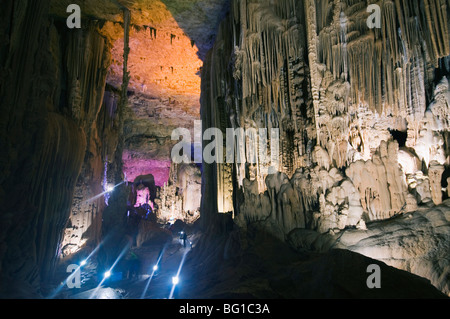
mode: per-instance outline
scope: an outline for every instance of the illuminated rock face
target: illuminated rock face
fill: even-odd
[[[367,215],[367,221],[387,219],[399,213],[404,211],[404,205],[406,204],[407,188],[405,177],[398,162],[398,143],[391,140],[387,143],[383,140],[376,152],[372,155],[372,159],[365,162],[361,160],[350,164],[346,170],[346,174],[351,180],[360,193],[361,203]]]
[[[156,214],[160,223],[165,224],[169,222],[173,222],[178,219],[186,223],[191,224],[197,220],[200,216],[201,192],[201,175],[200,168],[193,164],[178,164],[172,163],[168,181],[160,188],[155,201],[156,205]]]
[[[176,141],[171,141],[171,133],[175,128],[184,127],[192,130],[194,121],[199,119],[200,109],[200,75],[204,57],[213,44],[216,28],[223,16],[227,1],[221,0],[212,1],[191,1],[181,4],[177,1],[134,1],[130,6],[132,27],[130,33],[128,67],[130,74],[128,104],[124,111],[123,125],[122,170],[128,181],[134,181],[137,177],[149,174],[153,175],[155,184],[162,188],[169,183],[171,165],[170,152]],[[123,53],[123,12],[109,1],[101,1],[94,5],[87,5],[82,8],[82,14],[94,16],[107,21],[96,31],[108,39],[107,48],[109,61],[104,70],[108,89],[104,96],[105,111],[99,114],[99,118],[106,118],[107,132],[99,134],[110,143],[104,148],[110,150],[107,154],[102,154],[96,146],[101,144],[93,128],[95,141],[91,143],[90,151],[94,156],[83,170],[76,188],[68,226],[64,231],[62,246],[63,256],[69,255],[77,251],[90,239],[97,239],[101,232],[101,222],[104,205],[103,196],[93,201],[85,201],[104,191],[101,183],[105,174],[103,166],[106,160],[111,171],[106,172],[108,180],[114,180],[114,169],[121,159],[115,157],[113,152],[117,146],[118,113],[117,109],[122,81]],[[200,185],[196,182],[188,186],[178,204],[168,200],[159,211],[164,211],[162,220],[169,218],[173,210],[179,218],[191,222],[199,217]],[[51,4],[51,12],[60,16],[66,16],[65,9],[70,2],[58,1]],[[86,95],[82,83],[76,85],[71,96],[78,108],[81,108],[80,96]],[[166,186],[168,194],[170,187],[175,192],[177,186]],[[188,211],[196,216],[186,216]]]
[[[219,207],[241,189],[245,201],[253,201],[258,208],[263,199],[256,195],[267,190],[271,213],[262,208],[260,220],[270,215],[286,233],[297,227],[318,227],[324,232],[364,222],[386,219],[415,207],[414,199],[420,203],[428,191],[436,205],[442,201],[441,179],[448,156],[445,145],[448,118],[448,64],[450,55],[447,7],[434,1],[426,5],[419,1],[413,8],[409,2],[399,7],[391,1],[381,1],[382,29],[370,29],[366,23],[369,16],[366,2],[332,1],[324,0],[299,2],[284,0],[269,5],[264,1],[232,1],[230,16],[221,24],[216,43],[204,68],[205,89],[202,110],[204,127],[280,128],[280,147],[279,172],[285,175],[276,183],[261,159],[250,165],[247,151],[247,163],[217,165],[217,202]],[[429,178],[429,189],[424,185],[410,197],[407,178],[411,184],[422,169]],[[247,203],[235,205],[229,204],[239,216],[239,207],[243,207],[241,220],[257,220],[258,213],[249,211]],[[351,211],[359,211],[347,222],[351,197],[353,202]],[[394,131],[404,135],[406,139],[398,143]],[[295,198],[291,196],[290,186],[298,190]],[[434,26],[432,31],[428,30],[430,23]],[[300,206],[305,209],[291,209]]]
[[[204,165],[204,182],[212,183],[215,189],[203,189],[205,213],[215,213],[207,207],[221,207],[226,199],[233,209],[235,223],[244,228],[256,223],[282,240],[295,229],[308,229],[323,233],[336,234],[347,228],[366,229],[368,223],[392,218],[414,210],[426,203],[440,204],[446,197],[444,176],[450,154],[447,146],[448,134],[450,39],[448,14],[450,7],[441,1],[381,1],[381,29],[369,28],[366,22],[370,13],[366,11],[369,1],[321,0],[292,1],[287,0],[275,1],[232,1],[230,15],[220,26],[215,45],[203,68],[202,119],[205,127],[280,128],[280,163],[277,174],[269,174],[262,161],[230,164]]]
[[[193,121],[198,119],[199,113],[200,78],[198,74],[202,64],[197,54],[198,50],[172,19],[156,28],[156,34],[150,29],[135,30],[131,33],[130,50],[130,72],[131,76],[129,89],[132,95],[129,100],[124,128],[125,134],[125,141],[123,157],[124,171],[127,175],[132,176],[143,174],[154,174],[157,185],[161,186],[169,181],[170,151],[175,142],[170,140],[172,131],[178,127],[193,128]],[[120,73],[120,55],[123,49],[121,45],[122,41],[118,40],[113,48],[112,53],[115,60],[110,69],[108,80],[113,86]]]
[[[169,181],[170,151],[176,142],[171,140],[171,134],[174,129],[181,127],[192,130],[194,121],[200,118],[200,89],[202,60],[212,45],[215,37],[216,29],[226,10],[227,0],[163,1],[151,1],[153,2],[135,1],[131,6],[133,27],[130,33],[130,51],[128,65],[130,73],[129,90],[130,94],[124,127],[125,141],[123,157],[124,171],[127,175],[132,177],[142,174],[151,174],[155,176],[156,185],[162,186]],[[112,61],[108,74],[107,82],[116,88],[120,87],[122,74],[123,39],[118,31],[119,27],[110,22],[104,28],[104,33],[116,38],[111,51]]]

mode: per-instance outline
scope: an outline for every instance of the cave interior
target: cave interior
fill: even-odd
[[[348,298],[449,298],[450,290],[450,0],[41,0],[25,1],[3,0],[0,12],[0,151],[0,298],[51,299],[133,299],[252,298],[259,299]],[[375,268],[381,277],[370,276]]]

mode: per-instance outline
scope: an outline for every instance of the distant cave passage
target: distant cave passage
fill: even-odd
[[[405,131],[394,130],[390,130],[390,133],[393,138],[393,139],[397,141],[399,145],[399,147],[404,147],[406,144],[407,136],[407,132]]]

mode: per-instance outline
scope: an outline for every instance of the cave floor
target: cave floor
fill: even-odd
[[[60,280],[60,289],[53,298],[56,299],[161,299],[176,298],[178,293],[178,288],[173,289],[172,278],[179,272],[179,279],[183,281],[183,276],[182,267],[186,258],[195,245],[190,245],[190,241],[195,241],[199,235],[198,233],[189,235],[185,248],[178,234],[173,234],[171,239],[163,243],[157,240],[138,247],[129,248],[113,269],[110,277],[103,280],[102,277],[103,272],[98,270],[99,266],[95,259],[89,262],[81,268],[81,283],[79,288],[76,287],[70,288]],[[139,268],[136,274],[129,274],[130,267],[125,260],[131,252],[136,256],[138,261],[134,265]],[[58,278],[63,278],[69,274],[65,272],[68,263],[65,263],[59,266],[58,273]],[[153,267],[158,262],[158,269],[153,272]]]
[[[139,258],[139,270],[136,276],[127,279],[127,267],[120,263],[113,269],[113,276],[102,282],[98,275],[103,273],[93,261],[84,266],[81,272],[81,287],[69,289],[66,285],[55,295],[55,299],[207,299],[215,298],[238,299],[252,298],[277,299],[381,298],[445,298],[445,296],[424,279],[353,252],[342,249],[333,249],[325,253],[300,252],[293,249],[284,243],[257,229],[248,229],[244,232],[236,229],[220,236],[215,233],[203,234],[198,231],[189,233],[188,239],[193,243],[192,249],[189,244],[184,248],[176,232],[163,241],[155,238],[138,247],[129,249]],[[382,278],[382,289],[369,289],[366,283],[368,277],[367,266],[376,262],[381,268]],[[180,283],[173,290],[172,278],[179,272]],[[64,266],[60,267],[60,278],[67,277]],[[153,267],[160,257],[158,272],[153,273]]]

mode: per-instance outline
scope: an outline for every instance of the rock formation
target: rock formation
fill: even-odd
[[[372,157],[372,160],[365,161],[361,160],[351,163],[346,170],[346,174],[351,180],[359,192],[362,205],[368,216],[368,220],[374,220],[387,219],[402,211],[406,203],[407,190],[405,177],[398,162],[398,143],[395,141],[386,142],[382,141],[379,148]]]
[[[201,176],[200,169],[194,164],[178,164],[172,163],[169,176],[169,180],[158,190],[155,201],[155,210],[158,220],[161,224],[173,223],[178,219],[186,223],[190,224],[196,221],[200,216],[201,184]]]
[[[278,127],[280,131],[280,169],[290,179],[298,169],[316,166],[325,171],[335,168],[342,170],[358,190],[366,221],[389,218],[403,210],[408,192],[405,173],[399,165],[399,144],[392,139],[390,130],[408,130],[407,145],[415,150],[428,167],[431,158],[436,159],[443,144],[438,142],[436,149],[423,155],[420,138],[415,140],[410,128],[423,126],[417,124],[426,120],[435,139],[443,139],[434,123],[438,117],[425,110],[425,90],[432,93],[433,85],[429,67],[435,67],[438,60],[449,55],[441,35],[448,38],[448,29],[445,20],[439,22],[439,39],[422,31],[417,36],[424,41],[419,49],[414,49],[418,40],[410,38],[414,29],[427,27],[429,21],[438,21],[441,13],[427,7],[422,14],[406,4],[401,9],[388,0],[382,3],[384,26],[381,30],[371,30],[366,25],[365,3],[323,0],[318,3],[307,1],[302,5],[287,0],[270,6],[264,0],[250,3],[233,1],[229,18],[221,24],[216,43],[207,66],[211,69],[204,77],[212,80],[211,96],[201,107],[216,111],[207,125],[221,127],[228,123],[232,127]],[[260,193],[267,189],[273,217],[280,216],[278,198],[279,187],[269,186],[274,178],[269,175],[261,159],[252,172],[246,164],[235,164],[236,187],[242,187],[245,195],[244,179],[249,178],[259,185],[265,180],[267,187],[258,186]],[[446,108],[448,90],[444,76],[434,93],[435,97],[430,109],[441,118],[446,118],[446,113],[438,110]],[[319,176],[320,182],[311,193],[313,199],[300,199],[318,203],[320,190],[326,198],[326,181]],[[226,176],[232,172],[223,165],[218,165],[218,176]],[[228,189],[226,179],[220,178],[217,187]],[[230,44],[224,34],[233,34],[234,44]],[[416,91],[406,92],[400,85],[411,87]],[[222,61],[229,61],[231,68],[226,68]],[[413,63],[403,66],[408,57]],[[413,17],[406,23],[403,15]],[[399,27],[402,34],[391,33]],[[422,168],[413,167],[412,175]],[[441,164],[446,158],[440,156]],[[406,52],[404,59],[399,58]],[[401,52],[400,42],[404,47]]]
[[[312,230],[298,229],[290,233],[288,240],[292,247],[300,250],[327,251],[333,248],[347,249],[384,262],[391,266],[408,271],[430,280],[433,285],[446,294],[450,294],[450,287],[448,277],[449,260],[446,256],[449,249],[449,207],[450,201],[446,200],[440,205],[419,207],[416,211],[397,216],[394,221],[390,220],[369,224],[364,232],[357,229],[347,229],[337,234],[320,234]]]
[[[428,173],[430,181],[431,194],[433,202],[437,205],[441,204],[442,200],[442,190],[441,181],[442,175],[444,171],[444,167],[436,161],[431,161],[429,167]]]
[[[99,34],[96,23],[87,23],[84,29],[71,32],[65,28],[58,28],[58,22],[49,22],[46,15],[49,9],[48,3],[44,1],[29,3],[16,3],[7,0],[4,21],[9,21],[1,27],[3,34],[7,34],[7,46],[1,49],[1,68],[4,75],[0,81],[2,101],[0,107],[3,114],[1,128],[3,177],[1,184],[2,219],[1,280],[3,290],[10,285],[14,275],[14,289],[27,289],[30,296],[35,293],[40,282],[51,276],[61,249],[82,244],[81,234],[99,218],[98,212],[102,204],[98,202],[87,204],[83,202],[100,191],[98,185],[94,185],[91,176],[101,179],[105,149],[109,146],[109,153],[113,158],[116,144],[113,134],[106,138],[115,122],[110,117],[115,113],[103,103],[106,75],[110,60],[107,40]],[[64,230],[69,220],[67,238],[63,241]],[[87,173],[79,179],[80,172]],[[12,14],[13,10],[22,14]],[[10,29],[6,25],[15,26]]]
[[[253,128],[279,128],[279,163],[275,173],[267,167],[262,158],[252,162],[247,150],[251,148],[248,139],[238,146],[247,159],[234,165],[234,170],[220,164],[203,163],[205,178],[215,188],[203,194],[204,206],[218,205],[216,211],[223,212],[224,189],[229,190],[235,223],[243,228],[255,223],[283,241],[296,229],[309,229],[325,234],[337,234],[349,228],[365,229],[369,223],[393,218],[412,211],[431,201],[438,206],[446,197],[444,175],[448,166],[447,134],[449,97],[449,71],[450,39],[448,13],[450,8],[445,1],[380,1],[381,28],[369,28],[367,23],[370,13],[366,10],[371,1],[327,0],[298,2],[289,0],[273,2],[261,1],[232,1],[229,16],[221,23],[215,44],[204,65],[202,79],[205,90],[201,105],[204,130],[211,127]],[[266,136],[268,145],[275,140],[270,136]]]
[[[329,250],[331,246],[350,249],[427,278],[448,295],[448,219],[450,134],[450,4],[448,0],[302,0],[266,0],[118,1],[102,0],[84,3],[81,29],[69,29],[66,24],[68,0],[4,1],[0,15],[0,106],[0,208],[0,296],[40,296],[42,285],[54,272],[57,261],[98,245],[105,231],[121,226],[117,221],[127,213],[127,207],[150,209],[160,224],[178,219],[193,224],[199,217],[204,231],[223,217],[231,216],[241,235],[255,227],[298,249]],[[184,127],[195,139],[211,128],[221,129],[223,141],[217,135],[213,145],[227,145],[228,129],[247,132],[241,139],[233,135],[233,152],[215,153],[220,162],[176,163],[171,160],[172,131]],[[151,240],[155,224],[141,223],[138,244]],[[368,25],[370,4],[380,6],[380,28]],[[203,138],[203,149],[212,141]],[[163,232],[160,239],[165,241],[170,236]],[[202,119],[201,129],[193,121]],[[199,142],[188,145],[196,150]]]

